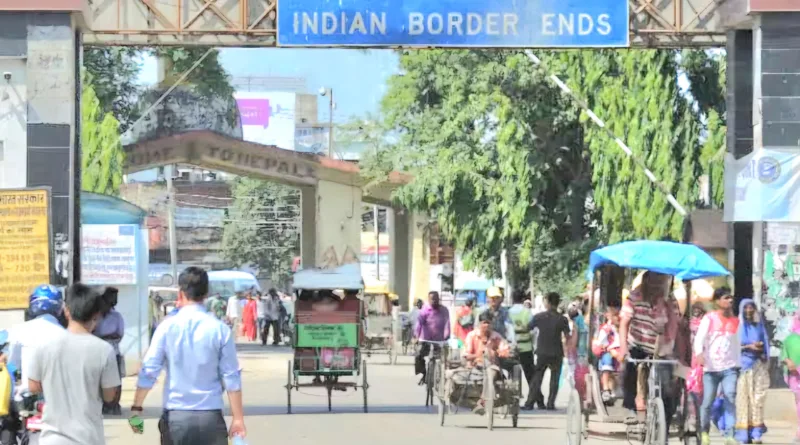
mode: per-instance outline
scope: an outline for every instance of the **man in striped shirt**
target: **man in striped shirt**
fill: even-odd
[[[678,326],[679,316],[677,304],[669,295],[670,276],[649,271],[644,274],[641,285],[633,291],[623,304],[620,315],[620,355],[624,357],[628,356],[635,359],[650,359],[656,356],[663,357],[671,355]],[[636,411],[645,410],[647,391],[646,387],[638,387],[638,367],[630,362],[626,364],[624,379],[624,395],[623,406],[633,412],[631,417],[636,418]],[[667,377],[671,372],[668,366],[660,365],[653,368],[662,376],[662,394],[669,394],[671,379]],[[674,402],[668,397],[663,397],[668,424],[674,409]]]

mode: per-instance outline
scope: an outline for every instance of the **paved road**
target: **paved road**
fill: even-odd
[[[563,411],[522,413],[518,429],[511,428],[511,419],[496,418],[495,431],[485,430],[483,418],[469,413],[447,416],[445,428],[438,425],[437,408],[424,408],[424,390],[416,385],[410,357],[402,357],[396,366],[387,366],[385,356],[376,356],[369,360],[369,414],[362,413],[362,392],[334,392],[333,412],[328,414],[323,390],[310,389],[292,393],[294,414],[286,415],[286,392],[283,386],[286,382],[287,366],[292,351],[286,348],[239,345],[240,355],[243,368],[245,411],[250,443],[289,443],[293,445],[350,444],[357,438],[358,443],[390,445],[437,445],[459,441],[463,443],[486,440],[501,443],[566,443],[564,429],[566,422]],[[157,419],[160,414],[161,392],[158,386],[150,395],[145,406],[145,435],[132,435],[125,419],[106,419],[106,434],[109,445],[152,445],[158,443]],[[793,426],[785,424],[772,426],[769,443],[790,443]],[[623,436],[592,436],[588,442],[617,445],[628,444]],[[615,429],[593,422],[591,430],[608,433]],[[123,407],[131,406],[132,392],[123,393]],[[565,396],[562,390],[557,405],[563,407]],[[127,390],[131,389],[134,380],[126,379]]]

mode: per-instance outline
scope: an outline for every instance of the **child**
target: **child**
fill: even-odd
[[[613,373],[617,371],[618,365],[622,357],[619,357],[618,329],[620,321],[619,312],[619,308],[615,307],[608,307],[605,315],[606,321],[599,329],[593,340],[592,349],[593,354],[599,358],[598,365],[598,369],[601,373],[601,382],[602,398],[605,403],[609,403],[613,401],[615,388],[615,379]]]

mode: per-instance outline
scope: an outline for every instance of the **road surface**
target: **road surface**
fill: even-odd
[[[333,413],[327,413],[325,391],[320,389],[306,389],[292,394],[293,414],[286,414],[286,389],[287,363],[291,356],[289,348],[239,344],[239,354],[243,372],[244,400],[249,443],[284,443],[294,445],[350,445],[354,443],[390,445],[434,445],[488,441],[501,444],[534,443],[566,444],[564,410],[566,395],[562,388],[557,404],[560,409],[554,412],[522,412],[518,428],[511,428],[511,420],[496,416],[494,432],[486,430],[484,418],[465,412],[447,417],[445,426],[440,428],[436,407],[424,408],[425,393],[413,375],[413,358],[400,356],[398,365],[388,366],[386,356],[373,356],[369,361],[369,414],[362,413],[363,394],[359,391],[334,392]],[[158,443],[157,422],[161,412],[161,388],[159,384],[150,394],[145,405],[145,434],[132,435],[125,418],[110,418],[106,420],[106,436],[108,445],[152,445]],[[603,435],[591,436],[587,444],[627,445],[624,435],[607,434],[620,431],[621,426],[609,426],[592,422],[590,429]],[[765,443],[790,444],[794,426],[785,422],[770,425],[770,432]],[[134,379],[126,378],[122,402],[124,412],[131,405]],[[713,443],[723,443],[717,436]]]

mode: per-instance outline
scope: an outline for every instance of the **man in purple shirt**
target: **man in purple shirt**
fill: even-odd
[[[430,352],[431,344],[424,341],[432,341],[436,342],[447,341],[450,336],[450,319],[448,309],[441,305],[439,293],[435,291],[431,291],[428,295],[429,304],[420,311],[415,328],[415,336],[418,341],[422,341],[415,359],[415,374],[422,374],[419,385],[425,384],[426,373],[425,358]],[[435,345],[433,346],[437,349],[440,347]]]

